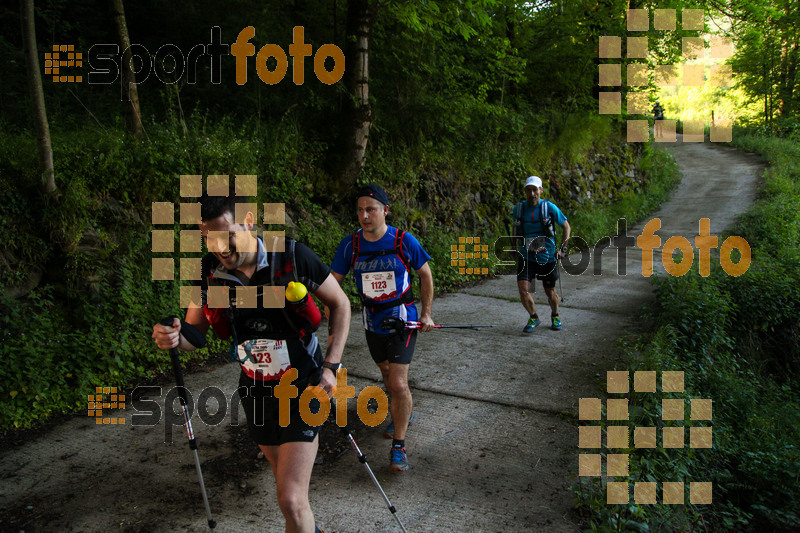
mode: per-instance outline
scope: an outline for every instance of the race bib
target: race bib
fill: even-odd
[[[377,272],[362,273],[362,290],[365,297],[372,300],[381,301],[392,299],[397,297],[397,290],[396,285],[395,272],[389,271]]]
[[[238,358],[248,376],[263,380],[277,380],[291,367],[289,353],[285,340],[255,339],[244,342],[237,347]]]

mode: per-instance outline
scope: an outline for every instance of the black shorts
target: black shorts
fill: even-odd
[[[542,280],[543,288],[554,288],[558,277],[558,270],[556,267],[556,261],[544,264],[531,261],[519,256],[517,259],[517,281],[532,281],[534,278]]]
[[[303,420],[299,410],[299,398],[305,388],[300,386],[296,381],[292,384],[298,387],[298,397],[289,399],[290,411],[290,418],[288,427],[281,427],[279,423],[278,399],[273,396],[273,386],[265,385],[248,377],[242,372],[240,380],[239,395],[246,417],[250,436],[258,445],[275,446],[290,442],[313,442],[322,426],[310,426]],[[310,413],[317,413],[321,407],[318,399],[314,398],[309,403]]]
[[[393,334],[380,334],[368,331],[365,331],[368,347],[373,360],[377,363],[381,363],[388,360],[389,363],[406,364],[410,364],[413,356],[417,334],[417,330],[403,330],[403,335]]]

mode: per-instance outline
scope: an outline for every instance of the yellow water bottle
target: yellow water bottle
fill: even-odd
[[[306,287],[302,283],[290,281],[285,291],[285,296],[288,301],[295,304],[300,303],[307,298],[308,293]]]
[[[308,297],[308,290],[302,283],[296,282],[289,282],[285,290],[285,297],[287,301],[287,308],[298,318],[302,319],[303,324],[300,328],[300,336],[302,337],[316,330],[321,321],[321,314],[313,299]]]

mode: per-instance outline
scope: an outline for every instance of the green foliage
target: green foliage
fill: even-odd
[[[715,276],[706,278],[695,275],[655,278],[656,292],[660,310],[659,316],[665,320],[675,328],[680,338],[679,347],[682,353],[691,353],[691,363],[700,365],[713,364],[712,355],[731,349],[733,344],[727,333],[731,328],[732,303],[730,295],[722,291],[718,279],[722,277],[718,272],[715,264]]]
[[[534,152],[530,162],[531,168],[538,168],[546,165],[554,160],[567,165],[580,163],[580,158],[585,157],[586,153],[598,148],[598,144],[605,143],[612,136],[611,123],[606,117],[594,116],[585,117],[556,110],[548,110],[545,114],[545,121],[550,124],[552,142],[546,142],[539,144]]]
[[[81,131],[79,135],[55,135],[53,141],[60,196],[42,200],[28,169],[35,168],[33,139],[9,135],[0,136],[0,213],[13,230],[2,258],[15,274],[4,287],[21,286],[33,271],[45,270],[41,287],[16,300],[5,289],[0,292],[1,303],[9,312],[0,316],[0,332],[7,361],[0,373],[1,428],[26,427],[61,412],[69,412],[85,404],[85,395],[96,386],[125,386],[168,369],[169,359],[154,347],[151,337],[152,325],[165,316],[184,314],[178,307],[178,282],[151,281],[150,205],[154,202],[180,202],[178,179],[181,174],[237,173],[271,176],[270,186],[260,190],[259,201],[282,201],[289,196],[299,199],[291,205],[298,210],[309,209],[308,184],[292,179],[292,173],[315,148],[298,146],[289,132],[276,128],[276,141],[252,135],[224,120],[211,125],[199,115],[185,132],[177,125],[150,125],[148,140],[132,141],[119,132]],[[301,221],[296,231],[313,233],[324,250],[319,230],[311,230],[307,224],[323,222],[320,214],[307,218],[292,214]],[[185,360],[202,359],[223,348],[219,342],[213,342],[200,354],[185,354]]]
[[[800,17],[795,5],[789,0],[749,0],[728,2],[720,9],[733,19],[732,32],[736,42],[734,55],[730,62],[739,88],[761,106],[763,123],[771,133],[775,133],[773,121],[777,115],[784,119],[796,117],[799,100],[797,94],[798,79],[796,73],[800,59],[796,47]]]
[[[643,531],[691,531],[693,526],[698,523],[702,508],[692,505],[666,505],[660,502],[655,505],[607,505],[606,500],[606,488],[600,478],[579,478],[572,490],[576,496],[576,509],[588,522],[590,532]],[[608,453],[623,453],[629,455],[629,477],[609,477],[607,481],[658,482],[669,480],[700,479],[697,464],[702,452],[686,448],[680,449],[658,450],[632,447],[626,449],[600,450],[605,465]],[[672,327],[666,326],[656,330],[646,342],[624,346],[629,352],[637,354],[637,359],[623,369],[630,372],[657,370],[683,370],[682,362],[669,356],[675,353],[680,337]],[[655,393],[629,393],[629,427],[654,427],[659,434],[663,427],[682,426],[682,421],[665,422],[662,418],[662,400],[666,398],[680,398],[687,402],[691,396],[688,389],[682,394],[664,393],[658,385]],[[603,433],[611,424],[603,424]],[[631,430],[630,440],[632,445],[634,436]]]
[[[635,520],[651,529],[692,530],[699,528],[730,531],[789,530],[800,526],[800,452],[797,445],[800,432],[800,389],[797,385],[800,336],[800,272],[798,268],[798,215],[795,207],[800,199],[798,186],[797,145],[788,141],[741,135],[735,139],[740,148],[760,151],[771,163],[757,201],[740,220],[732,232],[746,237],[752,249],[752,262],[746,274],[731,278],[717,264],[708,277],[701,277],[696,266],[684,276],[656,278],[657,305],[652,318],[659,327],[630,351],[635,360],[627,370],[683,370],[686,378],[684,394],[669,394],[673,398],[709,398],[713,405],[713,445],[711,450],[683,450],[649,453],[640,459],[642,450],[632,450],[630,477],[634,480],[712,481],[714,489],[713,506],[648,506],[635,515],[628,507],[600,505],[604,490],[597,484],[581,481],[575,489],[580,508],[585,510],[593,531],[617,531],[626,520]],[[659,395],[633,394],[630,401],[631,425],[657,427],[670,423],[660,420]],[[686,419],[685,425],[707,425]]]

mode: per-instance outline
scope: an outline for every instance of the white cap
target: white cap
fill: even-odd
[[[543,186],[542,181],[538,176],[531,176],[526,179],[525,187],[532,186],[537,186],[535,187],[540,188]]]

